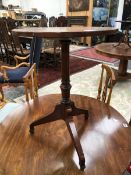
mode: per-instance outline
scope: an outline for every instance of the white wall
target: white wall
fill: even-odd
[[[3,5],[8,6],[8,4],[17,5],[19,5],[22,9],[24,11],[28,11],[32,9],[33,8],[37,8],[39,12],[40,11],[45,13],[47,17],[54,16],[58,17],[61,12],[64,15],[66,15],[66,0],[2,0]],[[121,20],[122,19],[122,15],[123,9],[124,0],[119,0],[119,4],[118,11],[117,20]],[[116,27],[120,28],[121,26],[121,24],[120,23],[116,23]]]
[[[21,5],[21,1],[19,0],[2,0],[2,4],[7,7],[9,4],[15,5],[19,5],[20,6]]]
[[[117,16],[117,20],[122,20],[123,8],[124,4],[124,0],[119,0],[118,12]],[[121,23],[120,22],[116,22],[116,27],[120,29],[121,27]]]
[[[32,9],[33,8],[37,8],[39,12],[40,11],[45,13],[47,17],[54,16],[58,17],[61,12],[64,15],[66,15],[66,0],[4,0],[2,1],[4,6],[8,6],[8,4],[17,5],[19,5],[22,9],[24,11],[28,11]]]

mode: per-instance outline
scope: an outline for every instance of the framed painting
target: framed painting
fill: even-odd
[[[122,19],[125,20],[129,20],[127,19],[131,20],[131,0],[125,0],[124,3],[123,14]]]
[[[69,10],[70,12],[81,11],[85,11],[89,10],[89,0],[69,0]]]

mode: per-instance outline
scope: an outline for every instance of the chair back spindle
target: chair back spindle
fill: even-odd
[[[113,70],[108,66],[104,64],[102,64],[102,70],[100,80],[98,91],[98,94],[97,99],[104,102],[105,103],[109,104],[111,99],[112,90],[116,80],[115,81],[115,76]],[[104,77],[104,73],[106,74]]]

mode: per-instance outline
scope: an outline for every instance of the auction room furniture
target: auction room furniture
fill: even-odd
[[[51,95],[40,96],[34,100],[24,104],[17,108],[2,121],[0,125],[0,170],[1,174],[22,175],[64,175],[82,175],[80,174],[89,175],[121,175],[124,171],[130,162],[131,148],[131,136],[130,138],[131,129],[123,117],[114,109],[108,105],[93,98],[79,95],[71,95],[71,100],[74,101],[77,107],[89,110],[89,118],[85,121],[83,117],[84,116],[74,117],[75,124],[70,119],[70,123],[67,126],[72,128],[75,134],[76,141],[78,140],[77,136],[76,127],[80,137],[86,161],[85,163],[86,167],[85,171],[83,173],[78,170],[79,164],[76,151],[72,146],[72,142],[65,123],[61,120],[51,123],[45,125],[37,128],[34,136],[30,136],[28,132],[28,127],[32,120],[37,120],[40,116],[45,115],[45,116],[52,112],[61,99],[61,95]]]
[[[1,30],[0,35],[1,43],[2,43],[4,51],[6,54],[6,59],[7,63],[12,63],[13,60],[14,62],[14,55],[25,56],[27,56],[30,52],[30,50],[28,49],[24,49],[20,43],[19,39],[17,35],[12,36],[11,30],[10,32],[12,26],[7,26],[9,25],[8,18],[7,20],[3,19],[0,19],[0,32]]]
[[[28,25],[26,26],[31,26],[31,27],[36,25],[37,24],[41,22],[41,19],[28,19],[22,18],[24,19],[18,19],[14,20],[20,25],[18,26]]]
[[[129,46],[131,49],[130,40],[131,37],[129,37],[130,33],[129,32],[131,29],[131,20],[123,20],[121,21],[117,21],[115,22],[120,22],[122,24],[125,31],[126,32],[122,34],[124,34],[121,38],[119,42],[116,46],[121,44],[123,42]]]
[[[96,45],[96,47],[95,47],[97,52],[99,53],[110,57],[119,59],[120,61],[118,70],[114,69],[116,77],[116,81],[118,80],[127,79],[131,79],[131,73],[129,73],[127,72],[128,64],[128,60],[131,60],[131,49],[126,43],[122,43],[118,45],[117,44],[119,43],[104,43]]]
[[[110,102],[112,93],[113,87],[115,83],[115,77],[114,72],[108,65],[104,64],[102,64],[102,70],[101,74],[100,81],[98,89],[98,94],[97,99],[102,101],[108,104],[109,106]]]
[[[95,27],[90,28],[86,27],[78,27],[80,28],[72,27],[51,27],[49,28],[27,28],[15,29],[12,31],[18,35],[33,36],[37,38],[43,37],[48,38],[59,38],[61,45],[61,57],[62,61],[61,65],[62,83],[60,87],[62,92],[62,98],[59,104],[56,105],[53,112],[52,111],[49,115],[49,112],[45,118],[45,116],[35,121],[30,124],[30,133],[34,134],[34,127],[41,124],[47,123],[58,120],[64,120],[66,124],[73,142],[75,147],[78,154],[80,167],[83,170],[85,167],[85,159],[83,151],[80,142],[78,138],[76,129],[73,120],[73,116],[78,116],[76,115],[84,114],[86,119],[88,116],[88,109],[81,109],[81,108],[77,106],[76,107],[74,102],[70,99],[70,91],[71,87],[70,83],[69,64],[69,46],[71,42],[70,38],[77,37],[89,36],[105,34],[104,35],[111,33],[115,33],[118,29],[107,27],[103,28]],[[37,43],[36,41],[36,45],[37,47]]]
[[[24,17],[27,19],[39,19],[43,17],[41,16],[46,16],[46,14],[42,12],[39,12],[35,11],[37,12],[32,11],[28,11],[24,13]]]
[[[0,92],[2,95],[2,100],[4,100],[4,95],[2,87],[5,85],[9,84],[13,84],[18,85],[23,83],[24,84],[26,99],[26,101],[29,101],[30,98],[33,99],[37,96],[38,96],[38,87],[37,82],[36,67],[36,63],[32,64],[31,59],[29,64],[28,62],[27,64],[26,60],[30,56],[22,57],[15,55],[14,58],[16,60],[16,66],[0,66],[0,85]],[[19,64],[17,64],[20,61],[18,60],[22,60],[23,62]]]

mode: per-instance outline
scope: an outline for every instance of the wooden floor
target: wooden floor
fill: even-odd
[[[75,102],[78,107],[83,107],[86,109],[90,109],[91,116],[85,121],[84,117],[80,116],[79,118],[74,117],[75,122],[84,153],[86,161],[86,168],[84,172],[79,170],[79,163],[77,154],[73,145],[68,131],[64,121],[58,121],[35,127],[35,135],[30,135],[29,130],[29,124],[34,120],[44,113],[46,115],[50,112],[52,112],[56,103],[60,101],[60,97],[57,95],[52,96],[48,94],[48,96],[36,98],[36,100],[25,104],[21,107],[19,107],[4,120],[0,125],[0,175],[121,175],[123,171],[131,160],[131,137],[129,137],[131,132],[131,128],[127,127],[122,127],[124,122],[126,126],[126,122],[121,116],[121,115],[111,108],[110,112],[113,117],[109,118],[106,114],[98,105],[97,100],[92,100],[90,104],[88,97],[83,97],[81,101],[81,97],[73,96],[72,98]],[[95,113],[93,110],[93,106],[95,106],[97,112]],[[99,114],[102,113],[102,116]]]

